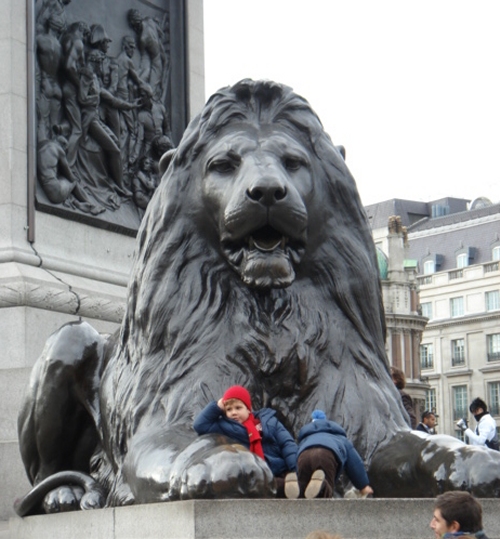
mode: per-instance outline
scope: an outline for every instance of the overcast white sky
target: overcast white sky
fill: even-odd
[[[500,203],[500,0],[255,0],[204,0],[206,96],[243,78],[270,79],[287,84],[311,103],[335,144],[343,144],[347,151],[347,163],[356,180],[364,205],[394,198],[428,201],[447,196],[471,199],[483,196]]]

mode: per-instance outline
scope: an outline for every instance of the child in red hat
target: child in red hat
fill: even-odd
[[[276,479],[277,487],[277,497],[285,497],[285,476],[292,471],[295,478],[297,453],[298,447],[291,435],[276,417],[276,412],[269,408],[263,408],[258,411],[252,412],[251,396],[244,387],[237,385],[229,387],[218,402],[213,401],[207,405],[195,419],[193,427],[199,435],[213,433],[222,434],[231,438],[245,446],[253,453],[266,461]],[[290,495],[287,489],[288,497],[295,497],[299,495],[292,490]]]

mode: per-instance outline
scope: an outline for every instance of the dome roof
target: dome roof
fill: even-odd
[[[388,258],[386,254],[379,248],[377,246],[376,250],[377,254],[377,258],[379,270],[379,275],[382,280],[386,280],[388,276]]]

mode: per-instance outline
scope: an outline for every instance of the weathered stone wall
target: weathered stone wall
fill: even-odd
[[[11,537],[18,539],[99,539],[105,537],[109,539],[238,539],[304,539],[311,531],[322,530],[341,535],[343,539],[423,539],[435,536],[429,526],[432,516],[434,499],[383,499],[353,500],[329,500],[232,500],[171,502],[92,511],[13,519],[9,522]],[[485,531],[490,539],[500,539],[500,521],[498,517],[500,499],[485,499],[480,501],[483,506]]]

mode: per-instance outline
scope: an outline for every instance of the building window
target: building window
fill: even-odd
[[[431,388],[426,391],[425,406],[425,410],[427,410],[431,411],[435,413],[437,412],[436,401],[436,390],[435,388]]]
[[[491,415],[500,416],[500,382],[489,382],[488,385],[489,402],[488,407]]]
[[[452,353],[452,366],[465,365],[465,346],[464,339],[457,339],[451,341]]]
[[[427,274],[431,274],[435,272],[435,264],[434,260],[428,260],[424,262],[424,274],[429,275]]]
[[[432,302],[428,302],[424,303],[421,303],[421,312],[422,316],[432,319]]]
[[[433,344],[420,344],[420,353],[421,369],[429,369],[433,368]]]
[[[492,250],[492,260],[495,261],[500,261],[500,246],[495,246]]]
[[[490,311],[499,310],[500,308],[500,292],[498,290],[494,291],[486,292],[485,296],[486,302],[486,311]]]
[[[458,297],[454,298],[450,298],[450,307],[451,317],[455,317],[462,316],[464,313],[464,304],[463,297]]]
[[[467,253],[460,253],[456,258],[456,267],[459,268],[463,268],[467,266],[469,261],[469,257]]]
[[[453,420],[457,421],[462,418],[468,418],[468,408],[467,387],[465,384],[460,386],[455,386],[452,388],[453,402]]]
[[[488,361],[496,361],[500,360],[500,333],[497,334],[487,335],[487,357]]]

